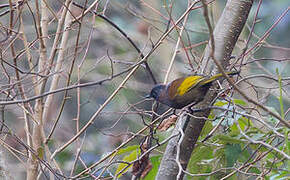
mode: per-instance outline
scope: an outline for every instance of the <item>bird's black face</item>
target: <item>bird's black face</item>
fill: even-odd
[[[149,98],[150,97],[152,97],[156,100],[158,100],[160,95],[162,92],[166,87],[165,85],[157,85],[151,90]]]

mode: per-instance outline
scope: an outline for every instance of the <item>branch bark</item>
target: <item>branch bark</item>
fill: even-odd
[[[205,51],[205,54],[203,58],[202,68],[201,72],[204,73],[212,72],[212,71],[216,72],[217,68],[211,57],[213,55],[216,60],[218,60],[224,69],[227,67],[232,51],[243,28],[248,17],[251,8],[254,0],[229,0],[217,24],[213,33],[214,41],[214,52],[212,52],[211,43],[210,41]],[[196,118],[191,117],[186,128],[182,143],[180,144],[180,148],[179,161],[183,169],[182,171],[186,169],[188,163],[192,152],[200,134],[205,122],[205,118],[209,116],[210,110],[206,110],[204,111],[195,113],[194,115]],[[177,175],[181,171],[176,160],[177,153],[176,155],[179,138],[181,137],[177,137],[170,140],[168,144],[164,153],[156,179],[169,180],[173,180],[177,179]],[[216,92],[212,91],[213,92],[208,92],[206,97],[203,102],[199,103],[198,107],[204,107],[209,106],[216,96]],[[180,121],[186,121],[187,116],[181,116]],[[184,175],[183,171],[178,179],[182,179]]]

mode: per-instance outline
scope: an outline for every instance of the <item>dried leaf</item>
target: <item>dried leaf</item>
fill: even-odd
[[[151,162],[149,161],[147,165],[143,171],[141,175],[141,178],[143,178],[149,173],[152,168],[153,167]]]
[[[171,116],[164,120],[163,121],[159,126],[157,129],[160,131],[165,131],[173,125],[175,125],[175,124],[177,120],[178,116],[174,115],[171,115]]]

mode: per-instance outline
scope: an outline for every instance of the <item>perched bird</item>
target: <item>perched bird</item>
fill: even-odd
[[[150,95],[146,96],[149,98],[153,98],[157,101],[168,106],[176,109],[180,109],[190,104],[196,104],[204,99],[204,98],[212,83],[213,82],[219,78],[224,76],[220,73],[210,77],[204,76],[194,75],[196,76],[190,76],[179,78],[165,85],[163,84],[157,85],[151,90]],[[230,76],[238,74],[240,72],[234,71],[232,72],[226,72],[226,74]]]

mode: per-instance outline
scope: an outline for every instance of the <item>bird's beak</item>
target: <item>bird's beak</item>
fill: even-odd
[[[149,94],[144,97],[147,99],[151,98],[153,97]]]

